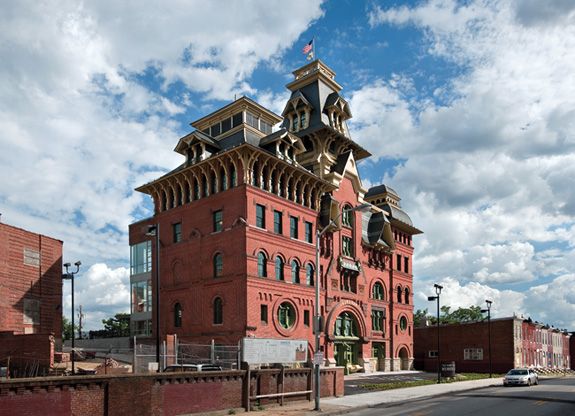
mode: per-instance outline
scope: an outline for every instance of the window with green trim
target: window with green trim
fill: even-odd
[[[296,316],[294,307],[288,302],[283,302],[278,309],[278,321],[281,326],[286,329],[290,329],[294,325]]]
[[[384,291],[383,286],[380,282],[376,282],[373,286],[372,291],[372,298],[376,300],[383,300],[384,298]]]
[[[407,329],[408,323],[407,318],[404,316],[402,316],[399,321],[399,324],[401,331],[405,331]]]
[[[221,253],[218,253],[214,256],[213,261],[213,278],[217,278],[222,276],[223,268],[223,257]]]
[[[375,331],[384,331],[384,325],[385,315],[384,311],[380,310],[376,310],[374,309],[371,314],[372,320],[372,329]]]
[[[259,252],[258,255],[258,276],[261,277],[267,277],[267,258],[264,252]]]
[[[256,207],[256,226],[260,228],[265,228],[265,208],[263,205],[257,204]]]
[[[349,257],[353,257],[354,256],[353,249],[353,239],[350,237],[343,236],[345,237],[342,237],[342,254],[345,256]]]
[[[344,337],[358,337],[358,333],[357,324],[355,320],[351,314],[347,312],[343,312],[345,313],[340,314],[336,320],[334,330],[334,335]]]
[[[280,280],[283,281],[284,279],[284,263],[283,259],[279,256],[277,256],[275,262],[275,272],[276,280]]]
[[[292,260],[291,265],[291,267],[292,283],[297,284],[301,283],[300,282],[300,267],[296,260]]]

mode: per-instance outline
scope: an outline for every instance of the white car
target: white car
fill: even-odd
[[[535,385],[539,384],[538,375],[534,370],[525,368],[516,368],[511,370],[505,375],[503,383],[504,386],[519,385],[524,385],[528,386]]]

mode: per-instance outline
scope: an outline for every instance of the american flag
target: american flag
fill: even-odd
[[[304,54],[307,54],[311,52],[313,48],[313,39],[307,44],[306,44],[302,50],[303,55]]]

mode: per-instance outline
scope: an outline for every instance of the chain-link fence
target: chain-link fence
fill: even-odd
[[[217,364],[225,370],[238,369],[241,355],[240,344],[234,345],[220,345],[213,342],[209,344],[201,344],[183,343],[174,337],[170,342],[161,344],[160,349],[160,369],[164,369],[166,366],[176,364]],[[156,371],[156,351],[155,345],[139,342],[134,338],[134,373],[145,373],[151,371]]]

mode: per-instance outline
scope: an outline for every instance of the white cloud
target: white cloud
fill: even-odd
[[[406,210],[425,234],[415,239],[416,249],[414,271],[425,279],[439,280],[445,276],[452,276],[467,284],[458,289],[481,288],[481,282],[495,287],[512,282],[535,286],[545,276],[557,276],[570,270],[568,262],[574,255],[575,192],[571,184],[575,165],[575,84],[567,82],[575,71],[575,14],[573,5],[560,1],[556,9],[546,6],[543,14],[537,17],[531,1],[501,2],[473,1],[462,4],[453,0],[430,0],[413,7],[382,8],[376,5],[370,13],[370,24],[374,27],[381,25],[415,27],[425,34],[427,55],[458,68],[456,77],[448,80],[431,96],[416,95],[413,90],[418,74],[407,73],[395,74],[391,81],[377,79],[350,94],[354,117],[351,127],[353,137],[379,157],[407,159],[393,173],[379,178],[399,191]],[[528,301],[524,306],[534,316]]]
[[[0,137],[0,199],[3,221],[64,240],[64,260],[83,260],[84,266],[78,276],[79,289],[89,279],[93,286],[77,296],[88,313],[89,326],[99,327],[104,314],[127,308],[129,300],[125,269],[128,259],[127,225],[149,213],[143,207],[144,198],[133,189],[181,163],[181,157],[171,151],[181,132],[175,116],[215,98],[229,100],[237,93],[260,94],[248,81],[254,69],[285,52],[313,20],[322,16],[321,1],[295,1],[290,3],[290,19],[285,19],[285,9],[267,1],[253,0],[247,4],[231,3],[223,8],[216,2],[194,1],[117,1],[80,2],[75,0],[5,2],[0,18]],[[141,82],[142,78],[153,78],[154,82]]]

